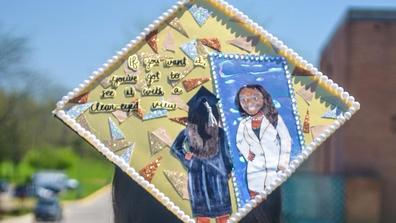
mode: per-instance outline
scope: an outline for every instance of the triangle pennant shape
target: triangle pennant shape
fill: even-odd
[[[87,103],[88,101],[88,97],[89,93],[87,93],[89,92],[85,93],[73,98],[73,99],[70,100],[70,103],[83,104]]]
[[[259,37],[257,36],[251,36],[249,37],[238,37],[232,40],[227,41],[227,43],[246,51],[250,53],[250,52],[254,51],[255,47],[259,41]]]
[[[315,76],[310,71],[302,67],[298,66],[297,65],[294,69],[294,72],[293,70],[292,75],[297,76]]]
[[[188,106],[179,95],[174,95],[170,96],[167,100],[169,102],[175,103],[179,109],[183,110],[184,111],[188,112]]]
[[[320,117],[322,118],[331,119],[337,119],[337,117],[342,113],[339,109],[338,110],[336,106],[335,108],[328,111],[324,114]]]
[[[134,150],[135,146],[135,144],[130,145],[132,146],[127,147],[126,151],[123,152],[120,156],[125,162],[129,164],[131,160]]]
[[[199,55],[197,47],[197,41],[195,40],[193,40],[184,44],[180,47],[183,52],[192,60],[194,61]]]
[[[132,143],[126,140],[103,140],[103,144],[114,152],[116,152],[132,145]]]
[[[140,170],[139,173],[146,181],[151,182],[154,177],[155,174],[160,165],[160,161],[162,158],[160,155],[159,157],[155,159],[155,160],[151,162]]]
[[[171,138],[168,134],[166,130],[163,128],[159,128],[151,132],[149,132],[149,137],[150,145],[151,155],[153,155],[157,153],[166,147],[171,147],[172,143],[172,139]]]
[[[211,79],[206,77],[205,77],[203,78],[195,78],[189,79],[182,81],[182,83],[186,91],[189,92],[205,83],[209,81]]]
[[[203,26],[209,18],[211,16],[212,12],[211,12],[207,9],[203,7],[199,6],[198,6],[194,4],[189,9],[190,13],[191,13],[195,20],[199,25],[199,26]]]
[[[89,124],[84,114],[83,114],[79,116],[76,120],[85,130],[90,131],[91,131],[90,125]]]
[[[169,118],[170,120],[175,122],[184,126],[187,126],[187,122],[188,118],[186,117],[172,117],[174,118]]]
[[[146,39],[147,44],[149,45],[154,52],[158,54],[158,41],[157,37],[158,31],[156,30],[154,30],[148,34],[145,39]]]
[[[170,21],[169,24],[172,28],[179,32],[186,37],[189,38],[189,37],[186,31],[185,30],[177,17],[176,17]]]
[[[199,39],[199,42],[206,46],[211,48],[219,52],[221,51],[221,44],[218,38],[214,37],[215,38],[203,38]]]
[[[174,37],[172,33],[173,32],[167,32],[166,39],[165,37],[164,44],[164,49],[171,52],[175,52],[176,46]]]
[[[112,140],[120,140],[125,139],[125,137],[123,133],[118,127],[113,120],[109,117],[108,119],[109,127],[111,135]]]
[[[66,114],[72,118],[72,119],[76,119],[77,118],[87,110],[93,103],[85,103],[87,104],[76,105],[72,107],[68,110],[67,109]]]
[[[164,170],[164,173],[169,182],[170,182],[176,191],[182,199],[187,200],[189,200],[188,184],[188,180],[187,175],[180,172],[173,171],[169,170]]]

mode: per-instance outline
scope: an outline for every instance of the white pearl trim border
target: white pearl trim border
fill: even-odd
[[[91,84],[95,82],[116,64],[122,61],[135,47],[141,43],[150,32],[157,28],[164,22],[175,15],[178,10],[183,8],[186,3],[193,2],[193,0],[180,0],[174,5],[160,16],[133,40],[128,43],[111,58],[98,69],[91,74],[88,79],[71,91],[59,101],[57,103],[53,114],[59,118],[91,144],[112,162],[117,165],[126,173],[140,185],[148,191],[184,222],[192,223],[196,221],[188,216],[165,195],[161,192],[152,184],[139,175],[136,170],[105,146],[95,135],[85,129],[62,110],[69,100],[81,94]],[[281,41],[256,23],[243,13],[228,3],[223,0],[208,0],[209,3],[223,11],[224,13],[238,18],[245,22],[255,33],[260,35],[270,42],[289,60],[293,60],[312,73],[319,83],[330,88],[336,96],[339,96],[350,106],[347,112],[342,115],[319,136],[312,141],[309,145],[305,146],[304,150],[296,159],[292,161],[287,169],[276,178],[270,188],[258,195],[237,212],[230,217],[229,223],[237,222],[256,206],[266,198],[266,196],[287,179],[316,148],[346,121],[350,119],[353,114],[360,109],[360,104],[341,87],[335,83],[311,64],[305,60]]]

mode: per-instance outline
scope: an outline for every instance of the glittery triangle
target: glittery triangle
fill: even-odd
[[[166,117],[168,112],[166,111],[168,110],[160,110],[162,109],[158,110],[151,111],[143,116],[143,120],[147,120],[159,118],[164,117]]]
[[[176,81],[172,81],[171,80],[170,85],[173,87],[177,86],[181,81],[183,79],[195,68],[195,66],[191,64],[189,65],[188,65],[183,69],[181,73],[182,73],[182,78],[180,80]]]
[[[169,147],[171,147],[173,141],[167,132],[164,128],[161,127],[157,129],[152,132],[152,134],[159,138],[163,143]]]
[[[221,46],[220,42],[218,38],[201,38],[203,39],[199,39],[200,43],[202,43],[202,44],[215,50],[220,52],[221,50]]]
[[[186,117],[172,117],[174,118],[169,118],[170,120],[182,125],[187,126],[187,122],[188,118]]]
[[[174,36],[173,36],[172,32],[168,31],[166,35],[166,37],[163,44],[164,44],[164,49],[168,51],[175,52],[176,47],[175,42]]]
[[[162,158],[161,156],[151,162],[140,170],[139,173],[143,178],[149,182],[151,182],[156,172],[156,171],[160,165],[160,161]]]
[[[167,101],[169,102],[176,103],[177,107],[181,109],[181,110],[188,111],[189,107],[188,106],[179,95],[173,95],[169,97]]]
[[[148,44],[152,49],[155,53],[158,53],[158,47],[157,43],[158,41],[157,37],[158,31],[156,30],[154,30],[148,34],[145,39]]]
[[[128,117],[128,113],[124,111],[121,110],[117,110],[113,112],[112,113],[119,122],[120,124],[124,122]]]
[[[111,138],[114,140],[120,140],[125,139],[125,137],[121,130],[119,129],[113,120],[109,117],[108,121],[111,135]]]
[[[250,53],[250,52],[254,51],[254,49],[257,44],[259,40],[259,36],[251,36],[249,37],[238,37],[232,40],[227,41],[227,43],[246,51]]]
[[[73,103],[83,104],[87,103],[88,99],[88,94],[90,93],[86,92],[88,93],[84,93],[76,97],[75,97],[68,102]]]
[[[203,26],[211,15],[212,13],[207,9],[200,6],[198,6],[194,4],[189,9],[190,12],[195,20],[199,25],[199,26]]]
[[[103,79],[102,79],[100,83],[101,86],[105,89],[111,86],[111,83],[108,77]]]
[[[182,199],[189,200],[188,183],[187,175],[183,173],[169,170],[164,170],[164,173],[169,182],[170,182],[176,191]]]
[[[132,145],[132,143],[126,140],[104,140],[103,143],[104,145],[113,151],[116,152]]]
[[[149,143],[150,147],[151,155],[153,155],[157,153],[166,147],[168,146],[161,140],[161,139],[151,132],[149,132]]]
[[[197,41],[195,40],[193,40],[184,44],[180,47],[183,52],[192,60],[199,56],[197,48]]]
[[[338,115],[342,114],[341,113],[341,111],[336,108],[333,109],[328,111],[323,115],[322,114],[321,118],[332,119],[337,119]]]
[[[77,105],[76,105],[72,107],[68,110],[66,112],[67,115],[69,116],[73,119],[75,119],[87,110],[93,103],[92,102],[90,103],[83,104]]]
[[[126,151],[123,152],[120,156],[125,162],[129,164],[133,154],[135,146],[135,144],[133,144],[127,148]]]
[[[197,78],[189,79],[185,80],[182,82],[184,87],[187,92],[189,92],[194,89],[209,81],[211,79],[206,77],[204,78]]]
[[[186,31],[185,30],[177,17],[176,17],[170,21],[169,24],[169,25],[177,31],[179,32],[186,37],[189,38],[189,37]]]
[[[297,66],[294,68],[294,72],[293,70],[292,75],[297,76],[313,76],[315,75],[310,72],[310,71],[303,68],[299,66]]]
[[[83,114],[79,116],[76,120],[85,130],[90,131],[91,131],[91,129],[87,120],[84,114]]]

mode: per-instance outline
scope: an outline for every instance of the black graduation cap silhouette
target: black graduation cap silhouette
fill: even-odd
[[[196,108],[200,107],[200,105],[206,101],[212,106],[215,107],[219,99],[214,94],[204,87],[201,87],[193,97],[189,100],[187,104],[188,104],[190,110],[196,110]]]

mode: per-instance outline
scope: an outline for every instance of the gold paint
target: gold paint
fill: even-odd
[[[177,81],[181,80],[184,76],[181,72],[178,72],[172,71],[168,77],[168,80],[171,81]]]
[[[158,82],[160,80],[161,76],[161,72],[159,71],[158,71],[154,73],[147,73],[145,78],[147,85],[148,86],[149,86],[154,82]]]
[[[179,87],[175,87],[171,90],[171,94],[176,95],[180,95],[184,92],[183,88]]]
[[[159,109],[174,110],[175,110],[177,106],[176,103],[173,103],[165,101],[154,101],[151,106],[153,110]]]
[[[115,75],[111,78],[110,82],[113,88],[116,89],[119,85],[124,84],[136,84],[138,80],[138,76],[137,75],[133,75],[119,76]]]
[[[130,87],[125,87],[124,92],[125,97],[134,97],[136,93],[136,92],[133,86],[128,86]]]
[[[140,65],[140,62],[138,56],[135,54],[134,54],[128,57],[128,66],[131,70],[136,71],[137,71]]]
[[[194,61],[194,66],[199,66],[205,68],[207,63],[206,62],[206,61],[203,56],[199,56],[195,58]]]
[[[106,89],[104,90],[103,90],[101,94],[101,98],[104,99],[114,98],[116,95],[116,91],[113,89]]]
[[[162,86],[153,86],[149,87],[144,87],[141,92],[142,96],[162,96],[166,93],[165,92]]]
[[[174,67],[172,66],[181,67],[185,67],[188,63],[187,59],[186,58],[185,56],[183,59],[175,59],[171,58],[167,59],[164,60],[163,65],[165,67]]]
[[[154,66],[159,66],[160,62],[160,58],[159,57],[153,58],[155,57],[147,57],[143,59],[143,62],[145,69],[146,72],[150,72]]]

